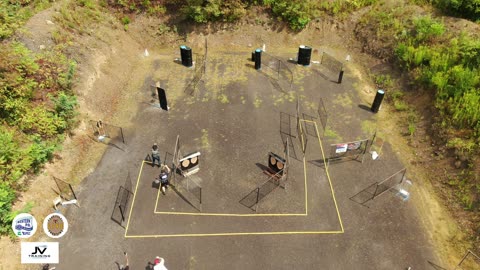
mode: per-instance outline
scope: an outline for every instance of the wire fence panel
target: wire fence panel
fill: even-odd
[[[113,125],[109,124],[99,121],[90,120],[89,122],[90,128],[91,126],[92,133],[96,140],[103,143],[116,142],[120,142],[124,144],[126,144],[125,138],[124,135],[123,128]]]
[[[184,175],[184,178],[177,179],[175,186],[176,190],[182,194],[187,201],[199,211],[201,212],[202,208],[201,209],[202,203],[202,188],[195,178],[198,176],[192,175]],[[180,172],[181,170],[177,168]]]
[[[205,75],[206,71],[207,58],[208,50],[208,43],[206,38],[205,40],[205,50],[203,55],[199,54],[196,55],[195,66],[195,73],[193,78],[185,88],[183,93],[193,96],[197,87],[198,84],[202,79]]]
[[[258,203],[266,197],[277,188],[280,186],[285,187],[286,176],[281,176],[283,170],[276,174],[269,177],[267,181],[258,186],[248,194],[239,201],[239,203],[257,212]]]
[[[383,146],[385,142],[384,135],[377,131],[376,131],[373,137],[369,151],[374,151],[376,152],[378,156],[380,156],[382,152]]]
[[[307,120],[308,121],[304,121],[304,127],[306,134],[318,138],[317,130],[316,130],[314,122],[315,122],[316,118],[307,114],[303,113],[302,116],[303,120]]]
[[[463,258],[462,259],[455,268],[454,270],[473,270],[480,269],[480,257],[474,253],[470,250],[467,250],[467,251]]]
[[[364,139],[366,140],[362,140],[344,143],[334,144],[330,145],[330,153],[328,159],[331,160],[336,160],[346,158],[350,158],[355,159],[359,157],[364,155],[367,151],[368,146],[370,141],[369,139]]]
[[[293,73],[288,67],[286,63],[280,59],[264,52],[262,52],[262,67],[266,67],[265,71],[269,75],[272,80],[271,83],[279,90],[283,92],[287,92],[291,89],[293,81]]]
[[[282,112],[280,112],[280,130],[281,134],[284,134],[290,136],[296,137],[296,136],[292,130],[292,119],[294,119],[296,121],[295,117],[289,114]]]
[[[404,168],[391,176],[380,182],[376,185],[375,191],[372,198],[378,197],[379,196],[392,189],[393,189],[398,186],[403,182],[405,178],[406,168]]]
[[[185,88],[184,92],[189,95],[193,96],[197,87],[198,84],[201,80],[205,72],[205,56],[200,55],[196,55],[195,70],[194,76],[193,78]]]
[[[323,130],[323,134],[325,132],[327,124],[328,116],[324,103],[323,99],[321,98],[320,98],[318,106],[317,112],[319,116],[321,124]]]
[[[117,223],[124,228],[124,224],[128,215],[128,210],[129,212],[131,198],[133,194],[131,191],[120,185],[117,195],[113,211],[112,212],[111,219]]]
[[[327,69],[334,73],[339,73],[342,69],[343,71],[343,63],[339,61],[332,56],[325,52],[323,52],[322,55],[321,61],[321,65],[325,66]]]
[[[282,133],[281,135],[282,141],[285,146],[288,146],[288,156],[298,160],[298,158],[296,154],[295,147],[292,138],[294,136],[289,136],[285,134]]]
[[[305,155],[307,147],[308,139],[307,134],[302,126],[300,119],[296,122],[298,123],[297,129],[299,141],[303,154]]]
[[[55,181],[58,188],[59,189],[60,197],[68,201],[72,200],[77,199],[76,195],[73,189],[72,185],[58,178],[54,177],[53,176],[54,181]]]

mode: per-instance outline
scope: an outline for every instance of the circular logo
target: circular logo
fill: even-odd
[[[12,226],[13,231],[17,237],[22,238],[28,238],[32,236],[36,232],[37,228],[37,223],[34,217],[31,215],[27,213],[23,213],[18,215],[13,219]]]
[[[46,217],[43,223],[43,227],[44,231],[49,237],[54,238],[59,238],[65,235],[68,230],[68,222],[66,218],[62,214],[58,213],[52,213]]]

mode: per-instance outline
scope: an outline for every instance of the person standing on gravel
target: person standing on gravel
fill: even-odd
[[[153,270],[169,270],[165,267],[164,262],[166,261],[162,258],[158,256],[157,256],[154,261],[154,263]]]
[[[151,150],[152,154],[152,167],[156,166],[155,165],[155,161],[158,160],[158,166],[160,167],[161,165],[160,156],[157,144],[158,143],[154,143]]]

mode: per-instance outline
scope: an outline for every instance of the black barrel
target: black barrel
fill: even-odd
[[[256,49],[255,52],[255,69],[257,70],[261,69],[261,58],[262,50],[260,49]]]
[[[385,93],[384,90],[378,90],[376,94],[375,98],[371,107],[371,111],[375,113],[377,113],[379,110]]]
[[[186,66],[187,67],[191,67],[193,66],[192,51],[190,47],[183,45],[181,46],[180,47],[181,57],[182,65]]]
[[[299,47],[297,62],[300,65],[309,66],[310,64],[312,49],[311,47],[302,45]]]

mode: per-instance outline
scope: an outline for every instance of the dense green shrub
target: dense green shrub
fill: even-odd
[[[151,1],[139,0],[105,0],[105,4],[114,7],[118,8],[126,12],[146,12],[150,14],[156,14],[150,10],[160,10],[163,14],[168,6],[180,14],[198,23],[203,23],[219,21],[224,22],[233,22],[243,17],[246,13],[248,8],[253,5],[265,6],[270,9],[275,16],[287,22],[292,29],[297,30],[303,29],[312,19],[317,17],[326,12],[333,15],[350,12],[357,9],[377,2],[377,0],[257,0],[244,1],[240,0],[162,0]]]
[[[0,148],[0,179],[2,179],[1,183],[5,183],[11,186],[15,186],[16,182],[24,173],[30,169],[31,163],[31,159],[27,158],[28,156],[28,150],[20,145],[21,141],[18,139],[24,139],[24,137],[20,138],[20,136],[14,136],[14,134],[17,135],[13,130],[8,130],[7,127],[0,126],[0,145],[3,145]]]
[[[0,182],[0,234],[6,234],[10,231],[11,225],[13,218],[11,211],[12,204],[16,196],[15,197],[15,192],[8,184]]]
[[[321,16],[322,13],[327,13],[333,15],[345,14],[365,6],[375,3],[378,0],[337,0],[329,1],[307,0],[263,0],[263,4],[270,8],[271,8],[273,14],[287,22],[292,29],[296,30],[300,30],[306,27],[309,22],[314,18]]]
[[[10,37],[15,31],[17,29],[22,26],[24,22],[34,14],[34,12],[48,7],[51,1],[47,0],[2,0],[0,3],[0,40]]]
[[[414,26],[415,43],[427,42],[431,42],[434,37],[438,37],[442,35],[445,31],[444,24],[438,21],[433,19],[429,16],[421,16],[413,20]]]
[[[64,92],[59,92],[58,97],[50,97],[54,103],[54,108],[57,114],[66,124],[65,128],[70,129],[75,122],[75,118],[77,115],[76,107],[78,103],[75,95],[69,95]],[[62,133],[65,130],[58,130]]]
[[[37,134],[44,138],[51,138],[59,133],[64,131],[66,127],[66,123],[63,119],[52,112],[48,110],[48,108],[44,106],[34,106],[30,107],[26,107],[25,110],[26,111],[17,121],[18,126],[21,131],[27,134]]]
[[[299,30],[305,28],[305,27],[317,13],[318,9],[318,5],[312,1],[290,0],[264,0],[264,4],[270,7],[273,13],[278,16],[287,21],[291,28],[295,30]]]
[[[409,31],[411,35],[406,35],[396,48],[396,54],[404,67],[409,71],[411,76],[422,86],[432,89],[436,92],[436,106],[445,117],[444,121],[449,123],[453,127],[471,130],[480,137],[480,105],[480,69],[479,65],[480,53],[480,42],[463,34],[451,37],[446,36],[443,23],[429,17],[423,16],[413,20],[413,24]]]
[[[11,212],[12,205],[16,197],[16,192],[24,190],[25,185],[22,176],[29,173],[37,173],[53,156],[54,152],[64,137],[63,133],[72,128],[75,122],[77,99],[71,92],[75,71],[76,63],[70,60],[59,50],[44,51],[35,54],[22,44],[5,39],[14,33],[30,15],[31,11],[37,8],[36,4],[49,3],[45,0],[0,1],[0,40],[4,39],[0,44],[0,214],[0,234],[8,233],[11,222],[16,213]],[[89,1],[81,1],[87,6]]]
[[[464,18],[470,19],[474,21],[480,21],[480,0],[432,0],[433,3],[438,7],[448,14],[458,16]]]
[[[169,1],[161,0],[105,0],[105,4],[110,6],[122,9],[125,12],[146,12],[151,15],[165,14],[166,9],[164,4]],[[87,2],[91,2],[91,0],[81,0]]]
[[[211,21],[215,21],[232,22],[239,19],[246,14],[245,5],[242,1],[238,0],[187,0],[184,6],[181,11],[189,18],[196,22],[201,23],[205,23]]]
[[[31,166],[34,172],[38,172],[42,168],[43,164],[50,160],[53,156],[53,154],[57,147],[55,142],[51,142],[43,140],[40,136],[32,136],[34,142],[30,146],[28,150],[28,156],[31,160]]]

